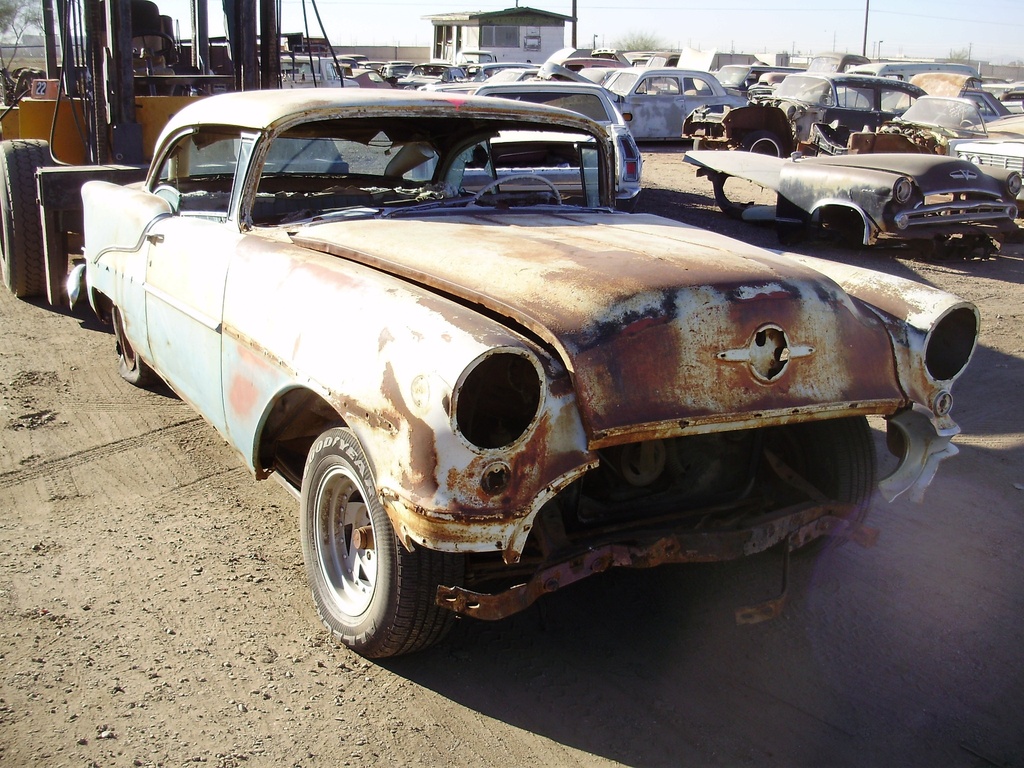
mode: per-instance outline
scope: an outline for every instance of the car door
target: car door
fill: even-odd
[[[878,106],[880,117],[878,125],[903,115],[916,100],[913,94],[904,89],[883,87],[879,89],[879,102]]]
[[[154,192],[172,201],[173,215],[159,220],[150,228],[146,280],[146,313],[149,342],[155,367],[168,384],[216,427],[224,432],[224,409],[222,389],[222,320],[224,285],[232,259],[243,236],[232,219],[234,181],[238,164],[247,157],[248,147],[239,133],[208,129],[186,134],[173,144],[162,165]]]
[[[636,140],[677,139],[681,137],[683,120],[688,113],[685,110],[686,103],[681,76],[669,73],[659,72],[640,76],[625,99],[622,111],[631,113],[630,129]]]

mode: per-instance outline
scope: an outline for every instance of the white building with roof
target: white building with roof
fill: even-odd
[[[424,16],[434,27],[431,55],[434,59],[454,62],[460,51],[491,51],[496,61],[531,62],[539,65],[551,55],[565,46],[565,24],[572,21],[572,17],[527,7],[516,7],[499,11],[477,12],[458,12]]]

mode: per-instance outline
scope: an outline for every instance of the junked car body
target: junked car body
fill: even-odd
[[[1018,231],[1014,221],[1018,213],[1014,200],[1022,188],[1019,172],[979,169],[959,159],[918,154],[854,154],[835,157],[801,157],[781,158],[745,153],[698,151],[687,153],[686,159],[713,182],[716,202],[726,215],[756,221],[773,220],[784,241],[815,226],[866,246],[884,239],[925,244],[929,251],[946,247],[971,254],[979,249],[987,254],[995,243]],[[767,211],[751,204],[731,200],[725,186],[729,177],[742,178],[777,193],[777,203]]]
[[[462,67],[446,63],[433,62],[414,65],[407,74],[398,77],[393,86],[402,89],[416,89],[426,85],[454,83],[465,81],[470,78]]]
[[[495,620],[524,609],[544,594],[610,568],[733,559],[778,546],[786,554],[824,536],[870,540],[862,523],[875,485],[876,465],[867,415],[884,416],[898,466],[878,485],[885,496],[922,493],[942,460],[955,453],[950,389],[973,355],[979,319],[973,304],[922,285],[809,257],[787,257],[660,217],[614,212],[614,148],[603,126],[567,110],[491,98],[410,91],[342,90],[234,93],[200,100],[176,113],[162,134],[146,182],[125,187],[99,182],[84,185],[85,290],[96,313],[113,324],[121,374],[136,385],[158,375],[215,426],[258,478],[277,477],[299,498],[302,550],[317,611],[334,637],[372,658],[410,652],[440,640],[456,614]],[[530,171],[543,154],[559,154],[567,177],[575,170],[576,189],[558,192]],[[781,600],[757,607],[777,614]],[[499,157],[509,136],[515,152]]]
[[[941,72],[933,72],[912,76],[909,82],[922,88],[928,95],[964,98],[973,102],[984,120],[988,121],[1008,116],[1011,112],[997,97],[983,88],[981,78],[975,75]]]
[[[1009,170],[1024,174],[1024,137],[1017,139],[981,139],[964,141],[957,144],[955,148],[956,157],[980,166]],[[1024,201],[1024,191],[1018,193],[1017,197],[1018,201]]]
[[[626,118],[636,141],[669,140],[680,140],[683,123],[687,116],[696,109],[703,106],[739,107],[748,103],[744,97],[728,93],[710,72],[669,68],[627,68],[613,73],[602,84],[617,97],[619,110]]]
[[[619,112],[609,92],[596,84],[575,82],[537,80],[514,83],[483,84],[474,92],[481,96],[491,96],[548,105],[580,113],[605,126],[615,143],[616,165],[616,177],[615,188],[616,206],[621,210],[633,210],[641,190],[642,156],[625,121]]]
[[[808,73],[790,74],[775,88],[770,101],[728,111],[700,110],[688,119],[682,131],[683,138],[695,140],[697,149],[739,149],[780,157],[788,156],[809,139],[813,126],[820,123],[841,127],[848,131],[873,131],[884,122],[904,113],[925,92],[916,86],[893,79],[853,75]]]
[[[759,64],[742,65],[738,64],[731,64],[722,67],[712,73],[716,78],[726,89],[743,96],[747,96],[749,89],[760,81],[762,76],[769,73],[777,73],[785,75],[803,71],[795,67],[788,67]]]
[[[858,66],[870,64],[870,59],[862,55],[852,54],[832,51],[817,54],[809,61],[806,70],[808,72],[829,74],[834,73],[842,74]]]
[[[973,100],[959,97],[922,96],[904,114],[883,124],[874,131],[852,131],[819,123],[812,126],[811,137],[800,149],[810,154],[826,154],[830,155],[905,152],[941,155],[950,155],[952,148],[962,141],[987,137],[986,121]]]

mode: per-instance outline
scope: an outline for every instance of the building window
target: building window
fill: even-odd
[[[520,48],[520,43],[519,26],[482,26],[480,30],[481,34],[481,46],[484,48]]]

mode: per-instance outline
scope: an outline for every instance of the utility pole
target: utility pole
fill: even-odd
[[[865,11],[864,27],[862,47],[862,56],[867,56],[867,46],[868,26],[869,16],[870,0],[866,0]]]
[[[571,39],[571,47],[576,50],[577,47],[577,30],[578,26],[577,7],[577,0],[572,0],[572,17],[571,22],[572,26]]]

